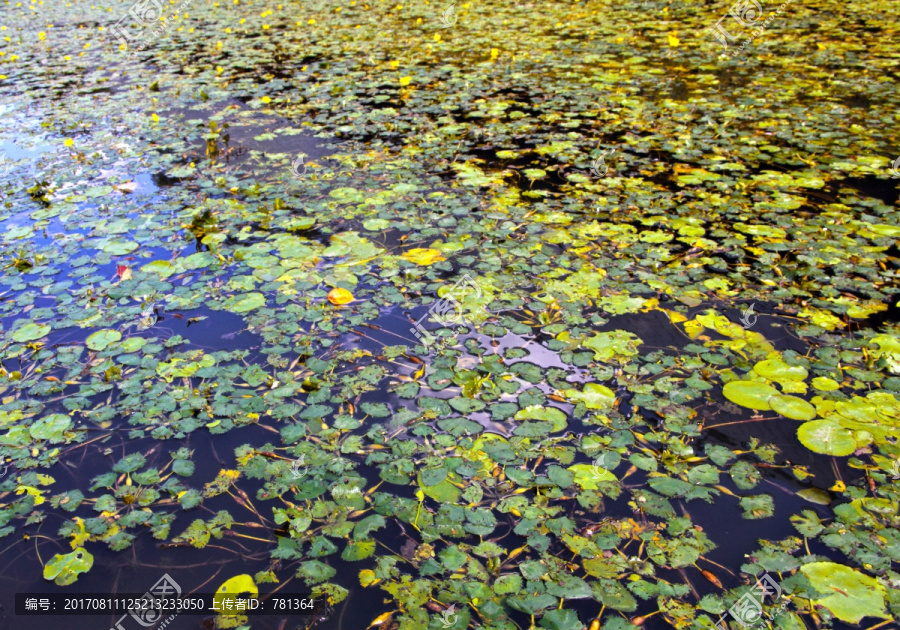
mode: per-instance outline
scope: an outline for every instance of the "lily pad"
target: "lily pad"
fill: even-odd
[[[816,453],[837,456],[846,456],[852,454],[856,449],[856,442],[851,431],[830,420],[814,420],[805,423],[798,428],[797,433],[798,438],[805,447]]]
[[[769,399],[779,393],[775,388],[767,384],[756,381],[743,381],[739,380],[728,382],[723,388],[723,395],[729,400],[734,403],[747,408],[758,410],[767,410],[771,409]]]
[[[574,389],[568,389],[564,392],[567,398],[577,401],[583,402],[588,409],[611,409],[616,399],[615,393],[609,388],[603,385],[592,383],[587,383],[582,392]]]
[[[827,561],[810,563],[800,567],[800,571],[807,577],[817,592],[830,594],[820,599],[813,600],[815,604],[823,606],[832,612],[835,617],[847,623],[858,624],[863,617],[870,616],[885,619],[889,617],[885,609],[885,588],[879,581],[842,564]]]
[[[88,348],[94,351],[101,351],[106,349],[110,344],[121,340],[121,333],[115,330],[109,329],[103,329],[95,332],[89,336],[85,342]]]
[[[234,296],[228,299],[223,303],[223,307],[227,310],[237,313],[245,313],[264,306],[266,302],[265,296],[261,293],[257,292],[250,293]]]
[[[43,577],[47,580],[53,580],[57,585],[62,586],[70,585],[75,582],[80,574],[88,571],[92,567],[94,560],[93,555],[81,547],[67,554],[57,554],[44,566]]]
[[[799,366],[792,366],[779,359],[766,359],[755,364],[753,368],[754,372],[770,380],[778,382],[789,381],[804,381],[808,375],[808,371],[804,368]]]
[[[69,416],[62,414],[52,414],[39,419],[29,427],[29,433],[34,439],[47,440],[54,442],[61,442],[64,438],[63,434],[71,426],[72,421]]]
[[[422,265],[426,266],[445,259],[440,251],[435,249],[421,248],[415,248],[407,251],[402,254],[403,258],[418,265]]]
[[[37,324],[30,322],[15,330],[12,335],[13,340],[20,343],[29,342],[44,337],[50,332],[51,328],[49,325],[43,324]]]
[[[547,407],[536,405],[532,405],[518,411],[515,415],[515,420],[543,420],[551,423],[553,432],[561,431],[565,429],[567,425],[567,416],[563,411],[554,407]]]
[[[587,464],[575,464],[566,469],[574,474],[574,483],[584,489],[594,490],[598,488],[598,483],[604,482],[617,481],[615,475],[608,470],[599,466]]]
[[[796,396],[784,395],[772,395],[768,401],[772,410],[787,418],[804,421],[811,420],[816,417],[817,413],[815,407],[808,402]]]

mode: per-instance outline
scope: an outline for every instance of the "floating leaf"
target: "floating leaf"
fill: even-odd
[[[266,302],[265,296],[261,293],[255,292],[234,296],[228,299],[223,303],[223,307],[227,310],[237,313],[245,313],[264,306]]]
[[[575,464],[566,469],[574,474],[574,483],[585,489],[593,490],[598,488],[597,484],[602,482],[617,481],[617,478],[608,470],[597,465],[581,464]]]
[[[50,332],[51,328],[49,325],[43,324],[36,324],[32,322],[29,322],[15,330],[12,335],[12,339],[17,342],[22,343],[36,340],[45,336]]]
[[[616,399],[615,393],[609,388],[603,385],[592,383],[587,383],[582,392],[574,389],[568,389],[564,392],[567,398],[574,400],[583,402],[588,409],[611,409]]]
[[[757,410],[767,410],[771,409],[769,400],[773,395],[778,395],[778,391],[770,385],[756,381],[729,381],[723,388],[723,395],[732,402],[741,406]]]
[[[439,261],[446,260],[439,250],[426,248],[415,248],[407,251],[402,254],[403,258],[417,265],[430,265]]]
[[[120,340],[122,336],[120,332],[110,329],[105,329],[94,332],[86,340],[86,346],[93,351],[101,351],[106,349],[111,344]]]
[[[808,371],[804,368],[799,366],[791,366],[779,359],[767,359],[754,364],[753,371],[766,378],[777,382],[788,381],[804,381],[808,375]]]
[[[816,453],[837,456],[846,456],[852,454],[856,449],[856,442],[851,432],[832,420],[813,420],[805,423],[798,428],[797,433],[798,438],[805,447]]]
[[[217,589],[214,596],[214,608],[218,610],[234,609],[239,594],[251,599],[258,598],[259,590],[252,577],[246,573],[230,578]],[[246,617],[242,615],[226,615],[219,613],[217,627],[236,627],[245,623]],[[227,609],[224,603],[229,600],[233,603]]]
[[[821,505],[828,505],[831,503],[832,499],[831,495],[826,491],[819,488],[807,488],[797,492],[797,495],[810,502]]]
[[[784,395],[776,395],[769,397],[768,402],[772,410],[781,415],[791,419],[804,421],[811,420],[816,417],[817,413],[815,407],[806,401],[796,396]]]
[[[61,442],[64,438],[64,432],[70,427],[72,422],[69,416],[62,414],[52,414],[38,420],[31,425],[29,429],[30,434],[34,439],[47,440],[54,442]]]
[[[827,561],[809,563],[800,567],[800,571],[807,577],[815,590],[828,595],[820,599],[813,600],[815,604],[823,606],[832,612],[839,619],[848,623],[858,624],[863,617],[869,616],[881,618],[890,618],[885,609],[885,588],[879,581],[842,564]]]
[[[518,411],[515,415],[515,419],[520,421],[529,419],[546,421],[551,423],[553,432],[561,431],[565,429],[567,425],[567,416],[563,411],[554,407],[546,407],[538,405],[532,405]]]
[[[57,585],[64,586],[74,583],[80,574],[89,571],[93,564],[94,560],[93,556],[83,548],[79,548],[67,554],[57,554],[44,566],[43,577],[47,580],[53,580]]]

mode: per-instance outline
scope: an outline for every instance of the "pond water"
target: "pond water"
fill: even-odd
[[[0,630],[63,623],[66,628],[499,630],[896,628],[899,611],[900,341],[897,89],[887,28],[897,20],[877,6],[794,6],[734,59],[707,30],[728,8],[647,2],[557,4],[503,2],[405,6],[388,2],[190,3],[159,23],[159,5],[10,4],[0,15],[0,202]],[[164,578],[187,594],[307,594],[319,603],[315,615],[45,615],[16,609],[16,598],[146,593]],[[740,3],[738,18],[754,23],[753,3]]]

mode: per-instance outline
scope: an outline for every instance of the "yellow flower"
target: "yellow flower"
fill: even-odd
[[[680,45],[680,41],[677,36],[676,32],[671,32],[668,36],[668,41],[669,45],[673,47],[677,47]]]
[[[390,61],[389,64],[391,69],[395,69],[398,68],[399,64],[399,61]]]
[[[263,24],[262,27],[263,30],[267,30],[271,27],[267,24]]]
[[[44,41],[46,36],[44,31],[38,33],[39,40]]]
[[[307,23],[309,25],[314,25],[316,24],[316,20],[314,18],[310,18]]]
[[[74,144],[74,140],[70,139],[72,138],[68,138],[64,140],[64,146],[68,146],[67,147],[75,145]]]
[[[490,55],[492,60],[496,60],[498,58],[499,54],[499,50],[496,48],[492,48],[490,52]]]
[[[261,98],[261,101],[266,104],[270,103],[271,102],[271,98],[267,96],[265,96]]]
[[[441,36],[440,34],[436,34],[434,35],[434,39],[436,42],[440,42],[441,40]]]
[[[412,77],[408,76],[404,77],[401,77],[399,82],[400,82],[401,87],[404,87],[410,84],[412,80]]]

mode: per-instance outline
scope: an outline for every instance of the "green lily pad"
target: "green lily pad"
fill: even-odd
[[[835,391],[840,389],[840,384],[836,381],[827,377],[816,377],[810,382],[815,389],[822,391]]]
[[[846,456],[852,454],[856,449],[856,441],[853,437],[851,431],[830,420],[814,420],[805,423],[798,428],[797,433],[798,438],[805,447],[816,453],[837,456]]]
[[[574,389],[568,389],[564,392],[567,398],[577,401],[583,402],[588,409],[611,409],[616,399],[615,393],[609,388],[603,385],[592,383],[588,383],[584,386],[584,390],[580,392]]]
[[[115,255],[126,255],[133,252],[138,248],[138,243],[131,241],[126,241],[124,242],[110,242],[103,246],[102,251],[108,254]]]
[[[37,324],[30,322],[15,330],[12,335],[12,339],[17,342],[22,343],[36,340],[45,336],[50,332],[51,328],[49,325],[43,324]]]
[[[374,219],[369,219],[363,222],[363,226],[366,230],[371,231],[380,231],[385,229],[389,227],[390,222],[384,219],[376,218],[372,218]]]
[[[54,442],[58,442],[64,439],[63,433],[70,427],[72,422],[70,417],[64,414],[52,414],[39,419],[30,426],[29,431],[30,435],[35,439],[44,440],[49,440]]]
[[[250,293],[234,296],[224,301],[223,306],[225,309],[235,313],[245,313],[264,306],[266,302],[265,296],[261,293],[257,292]]]
[[[593,490],[598,488],[598,483],[611,481],[614,482],[618,480],[613,473],[606,469],[595,465],[585,464],[575,464],[566,469],[574,474],[574,482],[583,489]]]
[[[596,360],[609,362],[614,359],[621,363],[638,354],[637,346],[643,344],[642,340],[631,332],[619,330],[597,333],[583,342],[583,346],[594,350]]]
[[[787,418],[804,421],[811,420],[816,417],[817,413],[815,407],[808,402],[798,397],[794,396],[777,394],[769,398],[768,402],[772,410]]]
[[[804,381],[808,375],[808,371],[805,368],[797,366],[791,366],[779,359],[766,359],[755,364],[753,368],[754,372],[770,380],[778,382],[789,381]]]
[[[119,341],[121,338],[121,333],[115,330],[109,329],[105,329],[97,331],[89,336],[85,342],[88,348],[94,351],[101,351],[107,348],[112,343]]]
[[[825,490],[813,487],[814,488],[806,488],[797,492],[797,495],[810,502],[820,505],[828,505],[831,503],[832,499],[831,495]]]
[[[43,577],[47,580],[53,580],[57,585],[64,586],[74,583],[80,574],[88,571],[92,567],[94,560],[93,556],[83,548],[79,548],[67,554],[57,554],[44,566]]]
[[[886,619],[890,617],[885,610],[885,588],[879,581],[842,564],[827,561],[807,564],[800,567],[800,571],[807,577],[817,592],[830,594],[820,599],[813,600],[815,604],[823,606],[831,611],[833,615],[844,622],[858,624],[863,617],[869,616]]]
[[[723,386],[723,395],[730,401],[744,407],[757,410],[767,410],[771,409],[769,402],[770,397],[780,394],[775,388],[767,384],[755,381],[731,381]]]
[[[552,432],[563,431],[567,426],[567,415],[562,411],[554,407],[546,407],[538,405],[532,405],[518,411],[514,416],[516,420],[542,420],[552,423]]]

